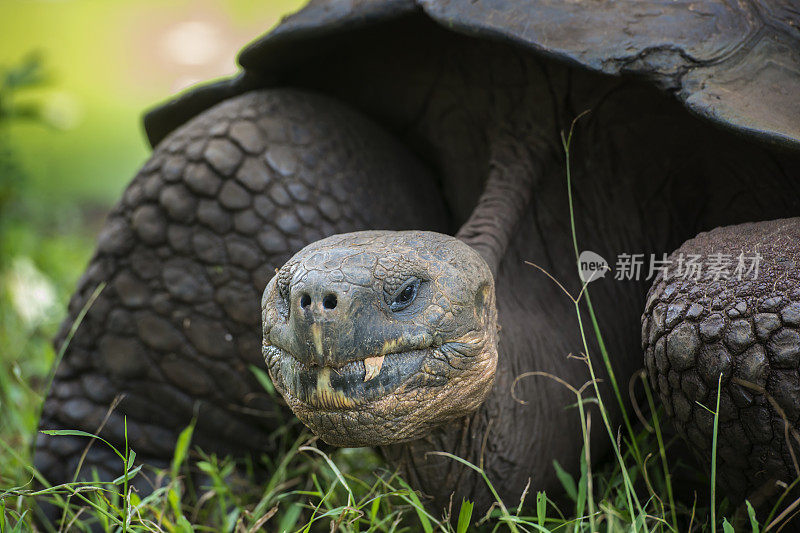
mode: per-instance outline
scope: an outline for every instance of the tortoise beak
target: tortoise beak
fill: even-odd
[[[362,359],[368,355],[361,352],[362,346],[357,341],[357,328],[366,321],[366,316],[374,312],[368,301],[375,298],[371,291],[335,280],[332,272],[310,271],[291,287],[288,332],[288,344],[294,357],[305,365],[327,366],[338,368],[356,359]]]

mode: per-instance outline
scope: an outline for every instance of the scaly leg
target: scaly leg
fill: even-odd
[[[642,339],[650,382],[680,434],[685,437],[706,465],[710,463],[715,410],[720,376],[717,457],[717,475],[729,498],[743,498],[773,479],[791,483],[798,476],[800,404],[800,239],[800,219],[793,218],[723,227],[701,234],[683,244],[671,257],[672,266],[682,265],[683,272],[668,271],[668,276],[659,275],[650,290],[643,319]],[[685,270],[690,263],[703,266],[700,274]]]
[[[265,368],[260,349],[260,298],[264,287],[279,266],[304,245],[332,234],[372,228],[447,230],[444,210],[433,176],[404,147],[364,117],[327,97],[294,90],[262,90],[236,97],[205,112],[170,135],[158,147],[112,211],[99,237],[97,250],[77,288],[57,343],[63,343],[67,331],[93,292],[102,282],[107,284],[82,321],[61,362],[43,409],[41,429],[76,429],[97,433],[115,396],[123,399],[106,421],[99,434],[121,449],[126,417],[129,443],[143,461],[163,465],[172,455],[177,434],[197,416],[194,444],[223,454],[273,450],[276,432],[285,422],[288,411],[262,390],[249,367]],[[72,480],[87,441],[78,437],[39,435],[34,462],[52,484]],[[99,442],[93,444],[83,462],[80,478],[88,477],[94,468],[105,480],[120,474],[120,460]]]

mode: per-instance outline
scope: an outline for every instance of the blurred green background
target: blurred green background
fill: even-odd
[[[305,0],[231,0],[170,2],[161,0],[122,1],[118,0],[1,0],[0,5],[0,65],[11,66],[17,64],[30,52],[40,53],[46,70],[47,83],[42,88],[27,93],[24,97],[42,101],[47,121],[66,132],[21,123],[12,125],[10,134],[23,164],[43,201],[57,201],[67,195],[71,201],[92,201],[104,204],[114,200],[148,153],[142,132],[140,117],[143,110],[193,84],[235,72],[235,55],[242,46],[275,25],[282,15],[297,10]]]
[[[282,16],[298,9],[306,0],[225,0],[183,1],[143,0],[0,0],[0,446],[0,485],[20,479],[53,358],[50,341],[66,311],[66,303],[94,247],[94,240],[106,213],[150,153],[141,126],[142,111],[195,84],[236,72],[235,56],[239,49],[274,26]],[[11,458],[16,452],[24,455],[17,460]]]

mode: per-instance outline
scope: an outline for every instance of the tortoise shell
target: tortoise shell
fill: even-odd
[[[223,100],[256,88],[291,84],[292,68],[321,54],[332,44],[365,28],[426,17],[447,30],[479,38],[505,42],[610,76],[628,74],[644,78],[678,98],[690,111],[713,122],[765,141],[800,149],[800,12],[792,0],[754,0],[750,2],[723,0],[312,0],[305,8],[283,20],[276,28],[247,46],[238,58],[242,71],[234,77],[196,87],[146,114],[144,126],[152,146],[197,114]]]

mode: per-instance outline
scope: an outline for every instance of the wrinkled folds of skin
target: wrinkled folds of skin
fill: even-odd
[[[262,299],[263,353],[273,382],[296,415],[327,443],[340,446],[382,445],[418,439],[445,422],[467,415],[479,407],[491,390],[497,363],[498,328],[493,277],[484,259],[465,243],[444,234],[422,231],[367,231],[332,236],[305,247],[287,262],[267,285]],[[400,290],[418,280],[416,296],[407,307],[395,311],[389,306]]]

